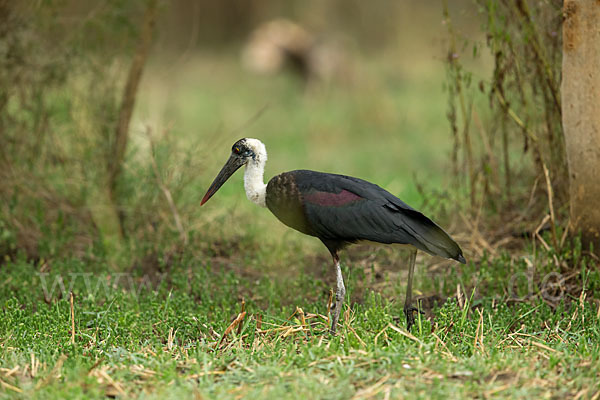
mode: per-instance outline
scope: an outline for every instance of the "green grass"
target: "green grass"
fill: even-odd
[[[158,267],[154,272],[136,270],[121,275],[102,265],[95,266],[76,260],[49,263],[42,267],[22,260],[4,263],[0,271],[0,296],[3,300],[0,324],[0,396],[31,398],[99,397],[110,395],[137,396],[156,398],[198,395],[202,398],[292,398],[409,397],[432,398],[463,397],[571,397],[579,394],[589,399],[599,392],[600,324],[595,307],[586,301],[560,302],[555,310],[540,298],[513,304],[491,292],[470,302],[468,294],[462,308],[455,299],[434,310],[432,319],[420,318],[412,334],[406,333],[400,298],[404,288],[401,281],[383,283],[391,295],[385,297],[368,289],[346,308],[337,337],[327,335],[327,282],[308,272],[292,279],[241,276],[232,263],[186,257]],[[353,298],[369,272],[354,264],[344,268],[349,289],[348,298]],[[245,317],[226,337],[224,332],[240,312],[241,298],[245,300]],[[71,344],[70,289],[74,292],[75,342]],[[62,276],[65,290],[57,282]]]

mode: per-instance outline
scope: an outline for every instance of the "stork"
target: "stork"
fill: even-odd
[[[231,155],[203,197],[201,205],[208,201],[236,170],[245,165],[244,183],[247,199],[260,206],[268,208],[282,223],[300,232],[320,239],[332,255],[336,276],[337,287],[330,332],[335,334],[346,291],[340,265],[339,251],[350,244],[362,241],[376,242],[386,244],[404,244],[412,247],[410,258],[404,311],[409,332],[415,320],[414,313],[419,310],[412,306],[412,283],[417,250],[466,263],[459,245],[440,227],[430,219],[381,187],[361,179],[342,175],[305,170],[296,170],[279,174],[265,184],[263,178],[267,154],[264,144],[258,139],[242,138],[233,145]]]

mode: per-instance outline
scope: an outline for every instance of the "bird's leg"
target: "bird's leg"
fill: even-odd
[[[412,284],[414,273],[414,269],[416,258],[417,251],[416,249],[411,252],[409,262],[408,282],[407,283],[406,297],[404,307],[404,312],[406,316],[407,320],[407,329],[410,333],[411,328],[415,321],[414,314],[415,311],[419,312],[418,308],[412,306]]]
[[[335,300],[333,311],[332,325],[331,326],[330,333],[335,336],[338,321],[341,312],[344,299],[346,293],[340,264],[339,256],[335,253],[331,255],[333,255],[333,259],[336,272],[336,280],[337,284]]]

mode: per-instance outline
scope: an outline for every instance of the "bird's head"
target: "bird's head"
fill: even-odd
[[[201,201],[201,205],[207,202],[230,177],[241,167],[250,163],[263,166],[266,161],[267,157],[266,149],[264,145],[260,140],[251,138],[243,138],[234,143],[232,147],[231,154],[229,158],[209,188]]]

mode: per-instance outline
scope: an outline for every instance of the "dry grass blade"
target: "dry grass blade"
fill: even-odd
[[[126,398],[126,394],[121,385],[117,382],[109,375],[108,374],[105,369],[97,369],[97,376],[102,378],[107,381],[112,388],[120,395]],[[107,395],[111,396],[110,392],[107,392]]]
[[[0,381],[0,386],[18,393],[22,393],[23,391],[23,390],[6,382],[4,382],[1,378]]]
[[[222,375],[226,373],[226,371],[220,370],[217,370],[213,371],[209,371],[193,374],[188,376],[186,379],[197,379],[197,378],[209,375]]]
[[[241,304],[241,311],[239,312],[244,313],[245,311],[245,301],[242,297]],[[240,336],[243,325],[242,324],[238,324],[237,333],[238,336],[239,334]]]
[[[366,344],[360,337],[352,326],[348,324],[348,328],[355,336],[363,347],[366,348]]]
[[[378,339],[383,333],[385,336],[386,341],[387,339],[387,334],[386,332],[389,326],[387,326],[384,328],[375,336],[374,341],[374,345],[377,346],[378,344]]]
[[[389,323],[388,327],[406,337],[418,343],[422,346],[423,344],[419,339],[410,333],[402,329],[397,327],[394,325],[390,323]]]
[[[554,353],[558,353],[558,351],[544,344],[534,340],[531,340],[530,338],[529,343],[532,345],[537,347]]]
[[[145,379],[151,378],[157,375],[157,372],[153,370],[147,368],[142,365],[132,365],[129,370],[138,376]]]
[[[579,299],[579,307],[581,311],[581,315],[582,325],[585,326],[585,301],[587,294],[584,289],[583,291],[582,289]]]
[[[71,324],[71,344],[74,345],[75,343],[75,330],[74,311],[74,303],[73,292],[70,292],[70,304]]]
[[[550,215],[546,214],[544,218],[543,218],[541,222],[534,231],[534,237],[537,238],[547,251],[549,251],[550,247],[541,236],[539,233],[540,231],[543,227],[550,219]]]
[[[31,359],[31,376],[32,378],[37,376],[37,372],[40,364],[39,359],[36,359],[35,355],[36,354],[32,352],[30,353]]]
[[[258,316],[256,318],[256,330],[259,331],[262,329],[262,314],[258,314]]]
[[[513,383],[507,383],[507,384],[500,386],[485,392],[485,396],[483,397],[488,398],[493,397],[495,394],[510,388],[512,385],[513,387]]]
[[[582,389],[573,397],[573,400],[577,400],[581,398],[587,394],[588,393],[588,389],[584,389],[586,388]]]
[[[174,340],[176,332],[172,326],[169,330],[168,334],[167,343],[167,348],[169,351],[173,349]]]
[[[445,342],[434,332],[432,332],[432,335],[436,338],[437,342],[441,344],[444,348],[446,351],[441,354],[443,354],[449,357],[453,362],[457,362],[458,360],[450,351],[447,346]]]
[[[474,349],[480,348],[479,349],[483,354],[485,351],[483,341],[484,332],[483,319],[483,312],[478,308],[477,310],[479,314],[479,318],[474,341]]]
[[[290,326],[281,337],[286,338],[295,333],[300,332],[304,332],[304,328],[300,326],[299,328],[299,326],[293,327],[295,326]]]
[[[352,399],[363,399],[370,398],[378,394],[383,388],[383,384],[391,378],[391,375],[388,374],[380,379],[374,384],[366,388],[360,390],[356,392]]]
[[[219,348],[227,335],[239,324],[242,322],[246,314],[245,310],[244,312],[240,313],[232,323],[227,327],[220,340],[215,346],[215,348]]]
[[[461,289],[460,283],[458,283],[456,289],[456,294],[457,302],[460,308],[463,309],[464,309],[466,303],[465,302],[465,297],[462,290]]]
[[[292,320],[293,317],[297,314],[298,310],[298,308],[296,308],[296,310],[288,317],[286,321],[288,322]]]
[[[100,357],[88,370],[88,375],[90,375],[94,369],[95,369],[104,361],[105,357]]]
[[[62,354],[59,358],[49,374],[44,378],[37,383],[35,387],[36,391],[37,390],[46,385],[53,379],[61,377],[60,376],[60,370],[61,370],[64,363],[64,361],[69,357],[65,354]]]
[[[303,330],[308,330],[306,321],[305,314],[302,308],[298,307],[296,309],[298,316],[299,314],[299,319]]]
[[[5,368],[0,368],[0,372],[2,372],[4,377],[9,377],[13,375],[19,371],[20,369],[21,368],[17,365],[11,369]]]
[[[550,212],[551,229],[553,244],[555,248],[555,251],[559,252],[560,251],[558,239],[556,229],[556,222],[553,203],[553,191],[551,181],[550,182],[549,172],[544,162],[542,162],[542,165],[545,177],[547,188],[548,203]]]

